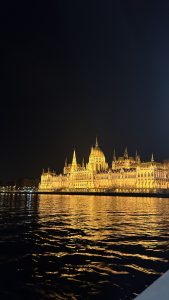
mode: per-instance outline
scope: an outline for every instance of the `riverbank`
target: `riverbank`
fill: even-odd
[[[3,194],[42,194],[67,195],[79,195],[98,196],[114,196],[133,197],[148,197],[165,198],[169,198],[169,192],[163,193],[158,193],[152,192],[154,193],[136,192],[98,192],[76,191],[23,191],[19,190],[21,191],[1,191],[0,193]]]

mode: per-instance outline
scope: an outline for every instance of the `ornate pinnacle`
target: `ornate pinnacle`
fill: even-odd
[[[126,146],[124,153],[124,158],[126,158],[127,160],[128,156],[128,151]]]
[[[77,165],[76,156],[75,149],[74,149],[72,163],[72,165]]]
[[[115,150],[114,148],[113,157],[113,161],[116,161],[116,155]]]
[[[152,162],[154,162],[154,156],[152,152],[151,161]]]
[[[95,146],[96,148],[100,145],[98,145],[98,140],[96,135],[96,141]]]

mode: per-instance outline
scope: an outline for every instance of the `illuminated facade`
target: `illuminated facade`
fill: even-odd
[[[42,173],[39,188],[40,191],[78,191],[111,192],[156,192],[169,189],[169,162],[167,161],[160,163],[154,161],[153,154],[150,162],[141,162],[140,156],[136,153],[135,157],[130,157],[126,148],[122,157],[117,158],[114,151],[111,168],[109,167],[104,154],[100,148],[96,138],[96,144],[91,150],[88,163],[85,165],[83,160],[82,164],[77,163],[75,150],[74,150],[72,162],[68,165],[66,161],[63,171],[63,174],[58,175],[54,172],[49,171]]]

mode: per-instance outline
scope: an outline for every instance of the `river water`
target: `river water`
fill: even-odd
[[[25,195],[0,195],[0,299],[34,299],[38,300],[51,299],[132,299],[169,268],[169,199],[125,197],[95,196]]]

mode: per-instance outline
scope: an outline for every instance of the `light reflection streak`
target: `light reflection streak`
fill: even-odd
[[[104,277],[111,276],[131,276],[135,279],[137,273],[152,276],[161,274],[162,266],[167,265],[168,259],[162,255],[162,247],[167,247],[167,240],[163,238],[167,235],[167,225],[169,225],[169,199],[111,197],[101,197],[46,195],[40,195],[38,210],[39,215],[38,224],[38,230],[34,233],[35,243],[39,247],[43,247],[43,255],[36,251],[33,255],[34,262],[36,266],[41,264],[41,260],[50,263],[46,275],[49,281],[50,276],[57,276],[60,278],[80,282],[87,286],[91,285],[88,277],[84,280],[83,276],[91,276],[92,273],[100,277],[100,282],[104,282]],[[40,268],[35,275],[41,273]],[[54,262],[58,270],[53,266]],[[113,284],[119,286],[115,281]]]
[[[162,273],[161,272],[157,272],[152,269],[148,269],[141,267],[137,265],[132,264],[130,265],[126,265],[124,266],[130,269],[134,269],[138,271],[142,272],[146,274],[154,274],[157,275],[155,274],[161,275]]]

